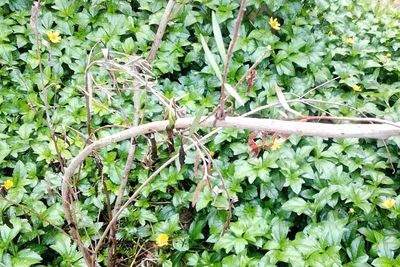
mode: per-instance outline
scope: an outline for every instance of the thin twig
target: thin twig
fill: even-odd
[[[45,80],[44,76],[41,56],[40,45],[40,40],[38,28],[38,23],[40,8],[40,0],[34,3],[32,7],[30,24],[33,30],[36,41],[36,50],[40,75],[41,87],[41,91],[42,101],[44,102],[45,106],[46,121],[49,129],[52,141],[53,141],[56,152],[60,166],[62,172],[64,172],[64,163],[60,151],[58,147],[57,140],[51,119],[50,112],[50,108],[47,97],[47,88],[45,84]]]
[[[131,138],[130,142],[130,146],[127,159],[125,166],[118,193],[117,194],[116,201],[112,213],[113,218],[116,213],[120,208],[121,204],[125,191],[134,158],[134,155],[136,150],[136,146],[135,139]],[[116,237],[116,223],[113,223],[110,233],[110,239],[112,243],[109,248],[108,262],[108,266],[112,266],[115,264],[114,259],[116,251],[116,244],[117,246]],[[141,90],[135,90],[133,99],[134,109],[134,116],[133,127],[138,126],[140,113],[140,106]],[[99,241],[96,245],[101,245]],[[110,216],[110,221],[112,218]]]
[[[246,72],[239,80],[236,84],[234,88],[236,91],[238,88],[243,82],[246,78],[253,70],[257,68],[257,67],[266,57],[271,50],[271,48],[272,47],[268,46],[265,51],[256,61]]]
[[[232,39],[229,46],[227,56],[226,62],[224,68],[221,87],[221,91],[219,108],[219,112],[217,112],[216,118],[219,119],[223,119],[225,116],[225,112],[224,108],[225,104],[225,84],[227,79],[227,75],[229,70],[230,62],[232,58],[233,54],[234,47],[236,43],[238,36],[240,28],[241,23],[246,9],[247,0],[241,0],[239,11],[236,21]]]
[[[228,203],[227,218],[223,228],[223,232],[222,230],[221,235],[222,236],[226,229],[229,227],[230,221],[232,217],[232,200],[229,193],[225,183],[225,181],[221,171],[215,161],[212,157],[210,152],[206,146],[198,139],[195,137],[196,142],[198,142],[199,146],[203,148],[204,152],[205,151],[208,158],[212,163],[221,180],[221,184],[224,191],[228,199]]]
[[[154,59],[157,52],[160,46],[162,38],[165,32],[169,19],[170,16],[175,3],[175,0],[169,0],[166,7],[164,12],[161,18],[159,26],[154,40],[149,54],[147,58],[147,61],[151,63]]]
[[[332,82],[333,81],[334,81],[340,78],[339,76],[338,76],[319,85],[318,85],[315,87],[311,89],[299,97],[300,98],[305,98],[303,97],[310,93]]]

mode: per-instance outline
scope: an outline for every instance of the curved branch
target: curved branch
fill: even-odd
[[[312,136],[330,138],[367,138],[380,139],[400,135],[400,124],[393,123],[393,125],[385,124],[335,124],[293,121],[287,121],[268,119],[250,118],[228,117],[223,121],[217,121],[216,125],[213,125],[215,118],[211,117],[200,122],[200,127],[217,127],[243,129],[273,132],[285,135],[291,135]],[[94,151],[105,146],[141,135],[148,134],[153,132],[164,131],[169,121],[158,121],[149,123],[128,129],[114,134],[98,140],[88,146],[77,155],[71,162],[65,172],[63,182],[63,198],[67,200],[66,190],[68,190],[69,179],[73,174],[76,168]],[[195,117],[184,118],[177,119],[176,124],[177,129],[189,128]],[[367,120],[372,121],[374,120],[363,118],[363,121]],[[399,124],[399,127],[394,126]]]
[[[381,139],[400,135],[400,124],[377,119],[372,119],[365,118],[361,119],[353,118],[342,118],[338,117],[334,119],[349,119],[361,121],[369,120],[371,122],[380,122],[386,124],[334,124],[296,121],[287,121],[268,119],[233,117],[227,117],[222,121],[215,121],[215,117],[203,117],[204,121],[200,122],[200,127],[204,127],[211,128],[215,127],[244,129],[256,131],[266,131],[286,135],[316,136],[330,138],[366,138]],[[70,179],[80,164],[93,152],[108,145],[128,139],[133,138],[137,136],[165,130],[169,122],[166,120],[160,121],[152,122],[128,129],[111,135],[98,140],[89,145],[76,156],[65,170],[62,185],[62,194],[63,204],[67,221],[70,225],[72,221],[71,204],[68,197],[70,190]],[[177,119],[175,126],[178,129],[184,129],[190,127],[195,119],[194,117]],[[112,219],[117,219],[118,216]]]

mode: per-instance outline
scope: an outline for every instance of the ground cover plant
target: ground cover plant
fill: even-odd
[[[400,207],[398,167],[400,142],[398,129],[399,113],[399,14],[397,1],[303,1],[267,0],[237,1],[225,0],[181,1],[51,0],[40,2],[25,0],[0,0],[0,223],[0,266],[88,266],[88,259],[104,266],[400,266]],[[236,117],[252,111],[254,117],[284,120],[289,125],[300,120],[336,125],[354,125],[341,117],[350,117],[362,127],[376,127],[374,138],[337,138],[307,137],[279,132],[233,129],[218,130],[201,127],[200,116],[210,114],[221,116],[221,84],[225,87],[226,100],[222,115]],[[76,168],[71,168],[76,157],[102,140],[131,127],[164,120],[167,131],[151,131],[137,137],[99,147]],[[194,117],[189,125],[180,128],[180,117]],[[72,171],[68,186],[63,185],[67,171]],[[197,141],[211,132],[216,133],[202,143]],[[157,34],[163,21],[166,28]],[[237,32],[235,46],[231,44]]]

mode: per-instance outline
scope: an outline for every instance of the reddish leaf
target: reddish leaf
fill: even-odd
[[[257,134],[254,132],[253,132],[249,134],[248,144],[252,151],[252,156],[256,157],[257,155],[258,157],[259,152],[259,148],[254,140],[256,138]]]

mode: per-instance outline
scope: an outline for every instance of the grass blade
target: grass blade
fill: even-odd
[[[225,84],[225,88],[230,95],[235,98],[235,100],[239,102],[242,106],[244,105],[244,101],[242,100],[240,96],[234,88],[230,85],[226,83]]]
[[[219,24],[215,12],[212,12],[212,24],[214,36],[217,46],[219,53],[225,65],[226,61],[226,52],[222,36]]]
[[[219,79],[222,81],[222,77],[221,72],[216,62],[215,57],[211,52],[208,47],[207,43],[205,42],[204,37],[200,34],[200,38],[203,48],[205,52],[205,56],[208,62],[209,63]],[[233,97],[241,104],[239,105],[244,105],[244,102],[236,91],[233,87],[226,83],[225,82],[225,87],[228,93]]]
[[[215,57],[211,52],[208,47],[207,43],[205,41],[203,36],[201,35],[200,34],[200,39],[204,50],[205,52],[205,56],[208,62],[216,74],[219,79],[222,80],[222,77],[221,72],[216,62]]]

